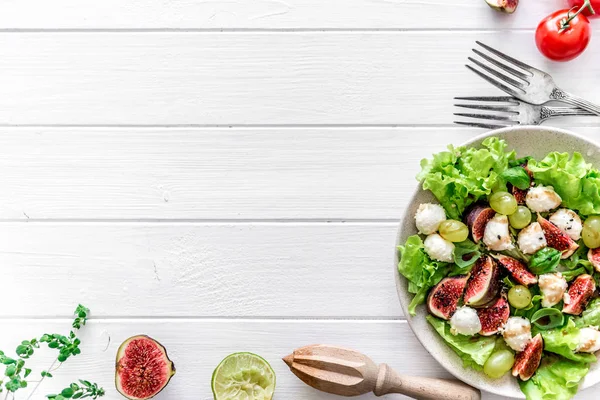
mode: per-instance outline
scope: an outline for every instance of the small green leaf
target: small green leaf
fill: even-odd
[[[73,394],[74,396],[74,390],[69,387],[70,388],[66,388],[61,391],[61,395],[66,398],[72,398]]]
[[[21,388],[26,388],[28,384],[27,381],[23,380],[21,380],[20,384]]]
[[[31,374],[32,370],[28,368],[25,368],[24,373],[24,377],[26,378]]]
[[[542,249],[535,253],[531,259],[529,266],[530,271],[538,275],[553,272],[559,264],[562,254],[561,252],[555,249],[548,247]]]
[[[531,181],[529,176],[526,170],[523,167],[520,166],[516,167],[510,168],[504,171],[501,175],[504,180],[510,183],[514,186],[522,190],[528,189],[530,185]]]
[[[562,326],[564,322],[564,316],[560,310],[553,308],[542,308],[534,313],[530,321],[541,330],[548,330],[556,328]]]
[[[5,371],[5,375],[9,377],[11,377],[15,375],[16,371],[16,366],[14,365],[8,365]]]
[[[16,360],[6,357],[2,360],[3,365],[4,364],[5,365],[16,364]]]

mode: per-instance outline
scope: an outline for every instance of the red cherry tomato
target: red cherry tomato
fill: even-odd
[[[585,50],[589,43],[591,35],[591,30],[589,20],[582,14],[575,16],[564,30],[562,28],[562,21],[573,15],[577,12],[564,9],[555,12],[544,19],[537,28],[535,37],[537,46],[541,53],[550,59],[556,61],[568,61],[577,57]]]
[[[590,10],[587,7],[583,12],[586,16],[594,18],[600,17],[600,0],[591,0],[591,4],[593,9],[595,10],[595,14],[592,14]],[[575,7],[579,8],[583,6],[585,0],[569,0],[568,2],[571,7]]]

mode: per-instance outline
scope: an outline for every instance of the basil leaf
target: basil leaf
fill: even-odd
[[[547,273],[554,271],[557,267],[560,261],[562,253],[554,248],[547,247],[540,250],[534,254],[530,261],[529,268],[534,274],[539,275]]]
[[[548,330],[556,328],[562,326],[564,322],[564,316],[561,311],[555,308],[542,308],[534,313],[530,321],[541,330]]]
[[[501,175],[504,180],[510,183],[514,186],[522,190],[529,188],[531,182],[530,177],[527,172],[523,167],[519,166],[517,167],[510,168],[504,171]]]
[[[454,261],[459,269],[464,269],[472,265],[481,257],[481,253],[478,249],[477,245],[468,239],[464,241],[459,243],[455,243],[454,256]]]

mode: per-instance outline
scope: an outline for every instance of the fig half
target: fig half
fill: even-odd
[[[481,257],[476,261],[475,265],[471,271],[466,287],[463,301],[467,305],[475,307],[484,307],[498,296],[501,288],[501,269],[492,257],[487,255]]]
[[[495,216],[496,212],[490,207],[486,204],[482,203],[477,203],[468,210],[466,214],[465,221],[472,235],[472,240],[476,243],[480,242],[484,236],[485,228],[489,220],[490,220]]]
[[[445,320],[449,320],[458,308],[458,304],[463,294],[467,282],[468,276],[466,275],[461,275],[442,279],[434,288],[432,288],[427,299],[427,306],[430,313]]]
[[[477,312],[482,328],[479,333],[483,336],[490,336],[499,332],[501,328],[505,325],[510,315],[510,310],[508,302],[504,296],[500,296],[497,300],[487,307],[477,309]]]
[[[117,352],[115,382],[118,392],[128,399],[133,400],[144,400],[152,398],[165,388],[175,373],[175,366],[168,356],[165,348],[157,341],[145,335],[138,335],[125,340]]]
[[[518,6],[518,0],[485,0],[488,5],[492,8],[498,11],[504,12],[510,14],[515,12]]]
[[[517,282],[522,285],[529,286],[538,282],[536,275],[529,271],[527,267],[520,261],[514,258],[505,255],[497,254],[493,256],[497,261],[500,265],[504,267]]]
[[[540,364],[543,350],[543,341],[541,333],[534,336],[522,352],[517,353],[511,374],[516,377],[520,377],[521,380],[526,381],[531,378],[536,371]]]
[[[580,246],[570,237],[549,221],[538,214],[537,221],[541,226],[547,242],[547,246],[563,252],[561,258],[565,259],[572,255]]]
[[[588,259],[596,271],[600,272],[600,248],[595,248],[597,249],[590,249],[588,252]]]
[[[581,314],[591,298],[595,290],[596,286],[594,279],[591,275],[583,274],[576,278],[570,286],[567,293],[565,296],[565,303],[562,312],[567,314],[576,315]]]

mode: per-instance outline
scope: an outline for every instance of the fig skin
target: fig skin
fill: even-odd
[[[562,311],[564,313],[574,315],[578,315],[582,313],[594,293],[596,286],[594,279],[591,275],[585,274],[579,276],[573,281],[568,290],[567,295],[569,299],[569,304],[564,304]]]
[[[494,259],[488,255],[484,255],[476,261],[475,265],[471,271],[466,287],[463,300],[465,304],[474,307],[485,307],[498,296],[502,287],[501,281],[502,277],[502,271]]]
[[[537,334],[527,345],[523,351],[516,354],[515,361],[512,371],[512,375],[519,378],[524,381],[529,380],[534,375],[540,364],[544,345],[541,334]]]
[[[492,9],[509,14],[511,14],[515,12],[518,6],[519,0],[485,0],[486,2]]]
[[[561,259],[565,259],[571,256],[579,247],[579,245],[552,223],[538,214],[537,221],[541,226],[547,242],[547,246],[553,248],[562,252]]]
[[[588,259],[591,263],[594,268],[597,272],[600,272],[600,248],[595,248],[597,249],[590,249],[588,252]]]
[[[465,275],[443,278],[438,284],[431,289],[427,299],[427,307],[429,312],[435,316],[448,321],[456,311],[458,307],[459,302],[462,297],[469,276]]]
[[[158,341],[144,334],[140,334],[131,337],[125,340],[120,346],[117,352],[116,360],[115,381],[115,385],[118,392],[124,397],[130,400],[145,400],[153,398],[165,389],[176,372],[175,365],[168,356],[166,348]],[[147,397],[142,398],[136,397],[131,397],[124,393],[122,389],[119,385],[120,362],[124,355],[126,347],[133,341],[137,339],[148,340],[157,345],[164,355],[166,359],[170,364],[170,374],[164,386],[157,392]]]
[[[510,310],[508,302],[504,296],[500,296],[498,299],[486,308],[480,308],[476,310],[483,329],[478,333],[483,336],[492,336],[499,332],[506,323],[510,315]]]
[[[505,268],[516,281],[520,284],[525,286],[529,286],[537,283],[538,281],[536,275],[529,271],[525,264],[518,260],[514,258],[504,255],[498,254],[493,255],[493,256],[501,266]]]
[[[484,234],[487,223],[490,220],[496,215],[496,212],[488,205],[484,203],[476,203],[466,212],[465,222],[471,232],[472,238],[475,243],[479,243],[482,239]]]

